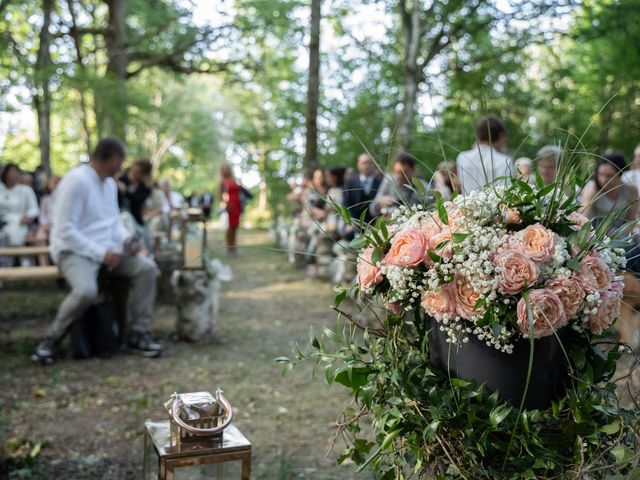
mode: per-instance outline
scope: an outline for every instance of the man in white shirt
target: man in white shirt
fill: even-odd
[[[457,174],[461,183],[463,196],[488,184],[497,178],[505,176],[510,177],[513,173],[512,159],[503,153],[506,146],[506,134],[504,125],[498,118],[492,115],[481,117],[475,124],[476,136],[476,145],[471,150],[462,152],[458,155],[456,162],[457,166]]]
[[[147,357],[158,357],[163,349],[149,334],[148,327],[152,319],[156,292],[157,268],[152,260],[138,254],[139,248],[121,223],[117,197],[117,186],[113,176],[119,172],[126,155],[124,147],[117,139],[105,138],[98,143],[89,163],[75,168],[63,177],[54,194],[52,227],[50,241],[51,256],[72,289],[60,306],[56,316],[49,329],[47,338],[37,347],[32,359],[42,363],[52,363],[57,352],[57,347],[69,328],[95,301],[98,295],[97,276],[102,267],[116,275],[130,278],[132,285],[130,299],[131,324],[128,345],[130,349]]]

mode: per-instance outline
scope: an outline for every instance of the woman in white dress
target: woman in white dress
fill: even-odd
[[[19,183],[21,173],[17,165],[10,163],[5,166],[0,177],[0,222],[3,226],[2,229],[8,240],[9,246],[24,246],[26,242],[29,226],[34,223],[39,214],[39,210],[37,200],[34,191],[29,187]]]

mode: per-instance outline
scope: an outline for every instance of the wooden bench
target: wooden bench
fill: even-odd
[[[17,281],[33,279],[34,280],[44,280],[57,279],[61,277],[61,274],[56,266],[35,266],[31,267],[20,267],[0,268],[0,281]]]
[[[25,246],[23,247],[6,247],[0,248],[0,256],[31,256],[44,255],[49,253],[49,246]]]
[[[33,279],[34,280],[44,280],[59,279],[61,275],[56,266],[31,266],[29,267],[14,267],[0,268],[0,281],[17,281]],[[9,257],[25,257],[43,255],[49,254],[49,246],[25,246],[23,247],[8,247],[0,248],[0,257],[6,256]]]

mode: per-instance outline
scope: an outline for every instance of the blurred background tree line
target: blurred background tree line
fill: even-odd
[[[424,176],[445,158],[450,160],[473,143],[473,120],[486,112],[496,113],[507,122],[511,155],[533,157],[541,144],[567,142],[570,147],[599,152],[616,147],[629,155],[640,139],[640,0],[467,0],[0,0],[0,160],[34,168],[40,164],[60,175],[86,157],[99,137],[111,134],[125,139],[131,156],[150,158],[158,176],[167,176],[183,191],[215,189],[218,166],[226,161],[240,165],[247,181],[260,190],[259,209],[281,206],[291,175],[320,166],[353,166],[358,153],[367,148],[383,166],[394,151],[405,149],[420,159]]]

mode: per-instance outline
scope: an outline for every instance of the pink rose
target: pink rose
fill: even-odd
[[[454,316],[456,312],[456,302],[454,289],[451,284],[442,284],[437,291],[431,291],[431,290],[424,292],[421,298],[421,305],[427,314],[439,321],[443,319],[444,315]]]
[[[574,318],[583,307],[584,303],[585,292],[579,281],[571,277],[559,277],[548,281],[547,280],[545,287],[555,293],[559,298],[563,305],[566,315],[568,319]]]
[[[443,230],[443,226],[434,219],[430,217],[421,227],[421,231],[423,235],[428,242],[430,238],[438,234]]]
[[[521,250],[515,249],[508,249],[497,255],[494,259],[496,266],[500,267],[499,290],[503,293],[509,295],[513,295],[518,293],[526,287],[530,287],[538,280],[538,271],[536,266]]]
[[[372,259],[372,255],[375,249],[376,248],[372,245],[362,252],[358,259],[357,266],[357,278],[361,289],[367,290],[380,282],[384,278],[379,268],[375,265],[373,265]]]
[[[529,292],[529,301],[532,313],[533,327],[533,337],[537,339],[551,335],[556,331],[563,327],[567,323],[567,319],[562,302],[556,294],[549,289],[537,289]],[[520,329],[524,336],[528,336],[530,332],[529,318],[525,299],[521,298],[517,306],[517,322]]]
[[[512,208],[507,208],[506,210],[502,212],[502,216],[504,217],[504,223],[509,223],[513,225],[519,225],[522,223],[522,219],[520,217],[520,213],[519,211]]]
[[[556,239],[555,233],[540,224],[534,224],[515,234],[516,246],[522,249],[525,254],[533,261],[542,262],[549,260],[554,254]]]
[[[622,276],[618,276],[612,280],[611,287],[610,287],[612,291],[613,292],[618,295],[622,298],[624,294],[624,288],[625,286],[624,281],[624,277]]]
[[[420,231],[412,228],[408,228],[396,234],[392,241],[390,249],[383,261],[385,264],[404,267],[415,266],[423,262],[426,248],[426,239]]]
[[[453,283],[455,297],[456,311],[460,317],[470,320],[477,316],[480,312],[474,308],[480,297],[480,293],[474,290],[467,279],[457,275]]]
[[[450,259],[453,255],[453,249],[452,232],[450,228],[446,227],[441,230],[441,231],[427,239],[427,249],[442,258]],[[425,262],[430,265],[431,262],[431,257],[427,253],[425,256]],[[445,245],[444,242],[448,242]]]
[[[385,303],[385,307],[391,314],[395,315],[399,315],[403,312],[403,308],[402,305],[400,301],[395,301],[393,302]]]
[[[596,313],[589,316],[587,323],[587,328],[595,334],[600,334],[609,327],[615,318],[619,316],[621,301],[621,297],[615,292],[605,292],[601,294],[600,300],[602,302],[599,306]]]
[[[588,292],[608,290],[612,281],[612,275],[609,268],[594,249],[580,262],[580,271],[576,272],[575,276],[582,286]]]
[[[575,229],[579,229],[589,222],[589,219],[584,215],[580,213],[576,212],[573,212],[567,216],[567,218],[570,222],[574,223],[577,228]]]

